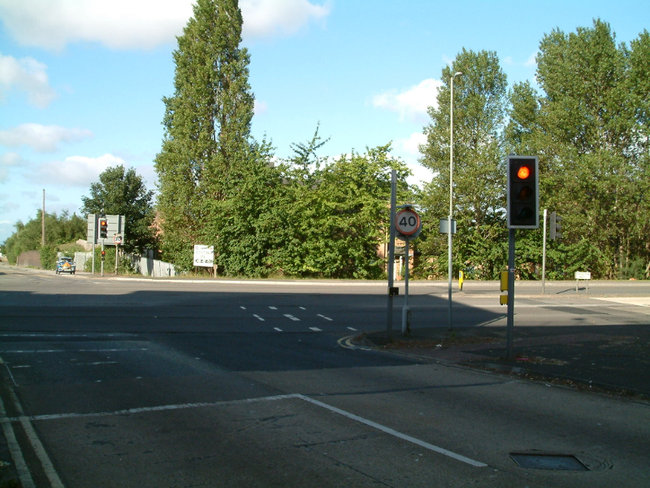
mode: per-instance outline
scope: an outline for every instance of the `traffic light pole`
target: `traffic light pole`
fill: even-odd
[[[514,301],[515,295],[514,291],[515,279],[515,229],[509,229],[509,242],[508,265],[508,292],[507,315],[507,360],[513,360],[513,343],[514,321]]]

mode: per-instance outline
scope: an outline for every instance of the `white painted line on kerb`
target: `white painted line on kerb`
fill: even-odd
[[[185,409],[229,406],[262,402],[297,399],[327,410],[382,432],[391,436],[474,467],[482,468],[488,465],[406,434],[368,419],[301,394],[288,394],[229,401],[177,404],[119,410],[111,412],[79,413],[35,415],[30,417],[22,416],[18,418],[2,418],[2,424],[18,420],[25,421],[40,421],[95,417],[142,414],[153,412],[181,410]]]

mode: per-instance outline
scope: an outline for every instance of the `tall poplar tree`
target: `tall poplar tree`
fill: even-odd
[[[438,93],[438,107],[429,109],[431,123],[424,129],[428,140],[421,148],[421,164],[433,171],[434,177],[424,190],[422,197],[426,229],[437,229],[439,220],[447,217],[449,209],[450,131],[450,79],[455,72],[462,72],[462,76],[456,76],[454,87],[454,168],[453,172],[454,198],[454,217],[457,221],[458,232],[454,240],[454,273],[461,269],[472,268],[476,271],[475,278],[495,278],[504,260],[504,249],[494,243],[505,242],[503,235],[505,227],[503,215],[505,188],[505,173],[501,165],[504,157],[502,131],[507,99],[507,80],[495,52],[489,51],[474,52],[463,49],[451,65],[443,68],[441,79],[445,84]],[[427,274],[440,275],[447,273],[447,236],[431,232],[424,235],[419,247],[423,254]]]
[[[647,277],[650,269],[650,201],[648,197],[650,190],[650,131],[648,120],[650,69],[648,63],[650,38],[646,30],[628,47],[617,43],[609,25],[601,20],[595,20],[591,28],[581,28],[568,34],[556,29],[542,39],[538,56],[537,79],[542,92],[539,96],[529,83],[516,85],[511,93],[512,107],[507,135],[512,150],[524,154],[540,155],[540,205],[563,216],[563,242],[551,246],[551,269],[563,270],[557,277],[571,277],[574,270],[589,270],[599,277]]]
[[[165,136],[162,148],[156,159],[156,168],[159,178],[158,210],[162,229],[162,245],[165,257],[184,269],[192,267],[193,244],[215,245],[217,254],[227,236],[222,233],[228,198],[241,176],[251,152],[250,130],[254,100],[248,80],[250,55],[246,49],[240,47],[243,20],[237,0],[198,0],[182,35],[178,37],[178,46],[173,55],[175,63],[174,95],[164,99],[166,109],[164,118]]]

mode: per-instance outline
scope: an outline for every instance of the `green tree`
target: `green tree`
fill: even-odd
[[[216,245],[218,256],[224,257],[231,237],[224,232],[232,205],[228,200],[232,194],[233,185],[242,183],[236,179],[245,176],[251,159],[264,165],[256,155],[257,149],[250,141],[250,125],[253,113],[254,100],[248,81],[249,54],[245,48],[241,48],[242,15],[237,0],[198,0],[174,52],[175,71],[173,96],[164,99],[166,109],[164,118],[165,136],[161,152],[156,156],[156,168],[159,178],[159,191],[158,207],[162,231],[163,252],[183,270],[192,267],[192,244]]]
[[[596,19],[592,28],[578,28],[575,33],[566,34],[557,29],[544,37],[539,46],[537,78],[543,94],[537,95],[529,84],[517,84],[511,93],[512,108],[507,133],[508,143],[514,152],[540,155],[540,205],[562,214],[564,241],[557,250],[558,267],[570,271],[576,268],[589,269],[597,276],[612,278],[624,277],[623,270],[631,268],[633,262],[640,258],[649,263],[650,204],[647,197],[650,178],[648,163],[648,79],[650,72],[647,61],[649,44],[647,31],[634,41],[630,50],[623,44],[617,45],[609,25]]]
[[[426,228],[437,229],[439,220],[447,217],[449,208],[450,132],[450,78],[456,72],[464,73],[454,79],[454,215],[459,230],[454,239],[454,269],[473,268],[478,278],[494,278],[505,261],[505,247],[494,244],[505,241],[504,205],[505,173],[503,169],[504,150],[502,133],[507,101],[507,79],[500,66],[496,53],[487,51],[475,52],[463,49],[451,65],[442,70],[443,86],[438,93],[438,107],[429,109],[431,123],[424,129],[428,140],[421,148],[421,164],[432,170],[434,177],[421,194],[421,202],[424,209],[423,221]],[[421,237],[419,247],[423,254],[423,272],[436,276],[447,272],[447,237],[434,232],[428,232]]]
[[[320,139],[317,129],[312,139],[307,144],[297,144],[293,146],[295,154],[285,168],[283,189],[280,213],[276,214],[277,221],[284,230],[281,236],[282,244],[273,250],[270,259],[280,273],[294,276],[340,278],[377,278],[382,276],[384,261],[378,257],[379,246],[387,241],[390,195],[390,172],[396,168],[403,198],[409,172],[404,164],[390,156],[390,144],[368,149],[363,154],[353,153],[331,161],[317,155],[317,151],[328,141]]]
[[[86,230],[86,221],[74,213],[70,216],[68,212],[64,212],[59,216],[45,212],[45,247],[43,253],[51,256],[65,244],[71,244],[77,240],[85,238]],[[25,224],[18,222],[15,226],[15,231],[5,242],[4,246],[9,262],[15,263],[17,258],[22,252],[42,249],[42,229],[41,210],[39,210],[34,218]],[[52,258],[46,260],[47,267],[52,266]]]
[[[147,189],[141,176],[139,176],[133,168],[127,170],[121,165],[108,168],[100,174],[99,181],[91,184],[89,197],[82,196],[82,212],[87,214],[108,215],[125,215],[125,232],[124,249],[128,252],[137,252],[141,253],[148,249],[155,249],[156,245],[155,231],[152,227],[155,215],[153,205],[153,192]]]

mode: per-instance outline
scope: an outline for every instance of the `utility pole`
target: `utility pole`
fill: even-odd
[[[45,189],[43,189],[42,205],[42,209],[41,222],[42,232],[41,247],[45,247]]]

